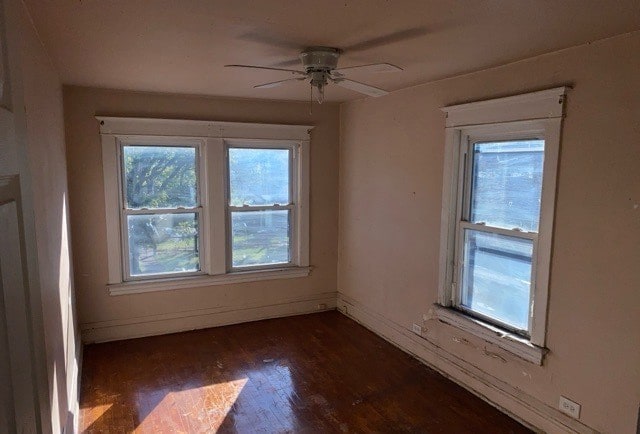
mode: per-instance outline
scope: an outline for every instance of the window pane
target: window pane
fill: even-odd
[[[232,267],[238,267],[286,263],[290,262],[289,251],[290,240],[289,233],[289,210],[277,210],[275,211],[262,211],[232,212],[231,216],[232,244]]]
[[[289,193],[289,159],[290,151],[285,149],[267,149],[229,148],[230,202],[231,206],[287,204],[290,202]]]
[[[544,140],[527,140],[521,141],[476,143],[473,147],[473,162],[470,222],[484,222],[490,226],[510,229],[517,228],[527,231],[538,231],[540,209],[544,151]]]
[[[196,147],[151,146],[123,146],[124,170],[124,189],[127,208],[133,209],[146,208],[160,208],[193,207],[197,206]]]
[[[200,271],[199,256],[198,227],[197,213],[176,213],[174,214],[135,215],[127,215],[130,270],[130,276],[136,276]]]
[[[464,230],[464,259],[461,298],[462,306],[521,330],[528,330],[533,244],[530,240],[471,230]]]

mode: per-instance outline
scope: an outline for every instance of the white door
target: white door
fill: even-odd
[[[24,237],[19,222],[19,218],[17,177],[9,178],[0,177],[0,356],[0,433],[35,433],[37,429],[36,415],[37,411],[37,396],[34,377],[31,331],[29,326],[28,303],[28,289],[25,283],[25,274],[26,266],[22,249]]]

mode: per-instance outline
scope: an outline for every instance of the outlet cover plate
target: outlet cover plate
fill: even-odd
[[[576,419],[579,419],[581,407],[581,405],[575,402],[574,402],[563,396],[560,396],[559,403],[559,409],[566,414]]]

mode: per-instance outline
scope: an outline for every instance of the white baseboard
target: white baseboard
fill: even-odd
[[[269,304],[259,303],[234,306],[228,306],[140,317],[80,324],[82,343],[88,343],[103,342],[158,335],[246,322],[281,317],[304,314],[335,309],[337,296],[336,292],[327,292],[312,295],[282,300],[277,303]]]
[[[597,434],[595,430],[501,380],[490,375],[453,354],[420,337],[398,324],[369,309],[358,301],[341,293],[328,292],[309,296],[289,299],[270,305],[260,304],[222,307],[117,320],[80,324],[83,343],[103,342],[178,332],[273,318],[312,313],[336,308],[397,347],[415,357],[497,408],[539,432],[562,433]]]
[[[598,434],[595,430],[549,406],[537,399],[495,377],[490,375],[455,355],[439,347],[415,334],[396,323],[369,309],[358,301],[338,292],[337,308],[340,312],[353,319],[394,345],[413,356],[484,400],[538,432],[561,433]]]

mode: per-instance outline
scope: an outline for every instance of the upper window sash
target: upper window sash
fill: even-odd
[[[125,198],[126,192],[124,166],[125,165],[123,148],[128,146],[135,147],[165,147],[170,148],[174,147],[195,149],[195,172],[197,188],[196,189],[196,204],[195,208],[202,205],[204,201],[203,191],[205,179],[202,174],[206,169],[203,164],[202,151],[205,144],[205,140],[201,138],[183,137],[171,137],[139,135],[117,135],[112,137],[116,145],[116,157],[118,162],[117,169],[119,196],[119,200],[122,208],[133,209],[139,209],[126,207],[126,202]],[[173,207],[168,207],[165,209],[170,209]],[[150,210],[154,208],[145,208]]]
[[[524,129],[521,133],[511,125],[502,127],[507,129],[500,134],[495,127],[495,131],[493,135],[473,136],[464,134],[461,141],[459,177],[458,183],[459,187],[458,195],[460,199],[458,206],[458,212],[455,220],[467,222],[472,224],[483,225],[489,228],[493,227],[490,221],[484,221],[472,222],[473,190],[475,187],[473,177],[475,168],[475,155],[474,150],[475,146],[481,144],[506,142],[523,141],[521,142],[539,140],[544,142],[544,130],[538,130]],[[496,228],[503,229],[515,232],[535,232],[522,227],[515,226],[512,228],[508,228],[500,226],[495,226]],[[527,152],[527,150],[522,150],[519,152]],[[542,150],[544,159],[544,147]],[[539,225],[539,216],[538,214],[538,227]]]
[[[300,157],[301,143],[297,141],[284,140],[280,141],[246,140],[225,140],[225,145],[226,187],[226,193],[225,204],[229,209],[238,210],[252,208],[258,209],[261,207],[294,207],[300,200],[298,187],[299,183],[300,169],[299,165]],[[263,149],[284,150],[289,151],[288,175],[289,185],[289,199],[288,203],[276,203],[269,205],[258,205],[244,204],[240,206],[231,205],[231,186],[229,168],[229,149]]]

